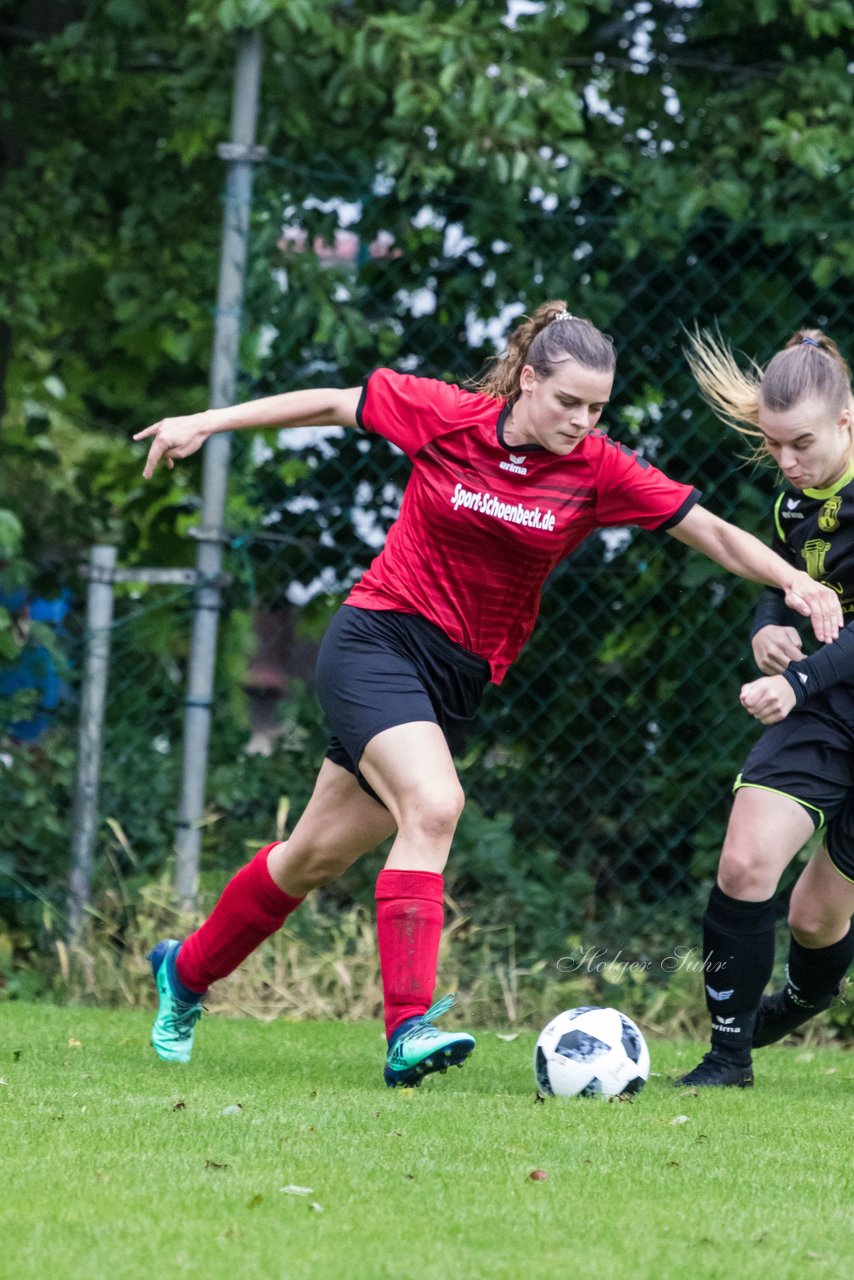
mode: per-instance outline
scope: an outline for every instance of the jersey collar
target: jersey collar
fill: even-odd
[[[854,479],[854,463],[831,487],[823,489],[810,489],[808,488],[803,490],[804,495],[810,498],[821,500],[825,500],[834,496]]]
[[[504,431],[507,419],[518,396],[514,396],[506,402],[499,414],[496,427],[497,440],[501,447],[509,452],[524,452],[526,455],[533,452],[547,452],[544,446],[535,443],[511,446],[506,443],[504,436]]]

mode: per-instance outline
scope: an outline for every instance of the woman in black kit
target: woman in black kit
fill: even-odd
[[[758,605],[751,634],[753,655],[764,676],[742,687],[741,704],[768,728],[756,743],[735,783],[735,798],[718,870],[704,919],[706,1003],[712,1019],[711,1048],[699,1065],[675,1083],[690,1086],[750,1086],[753,1082],[751,1050],[775,1042],[829,1005],[840,988],[854,955],[854,626],[848,624],[834,642],[805,658],[791,612],[776,589],[766,589]],[[773,459],[787,484],[775,502],[772,546],[781,556],[835,590],[845,616],[854,614],[854,406],[850,370],[834,342],[817,329],[803,329],[762,369],[741,370],[724,344],[707,334],[693,335],[688,360],[706,399],[721,418],[757,442],[757,455]],[[791,938],[785,985],[763,996],[774,963],[775,892],[782,872],[816,830],[824,836],[793,888],[789,911]]]

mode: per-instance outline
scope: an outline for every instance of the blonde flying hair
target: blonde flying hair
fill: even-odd
[[[519,393],[521,370],[529,364],[541,378],[549,377],[558,365],[571,358],[587,369],[612,373],[616,366],[616,353],[612,339],[587,320],[570,314],[563,300],[551,300],[542,304],[513,331],[508,339],[506,351],[492,360],[492,366],[484,376],[473,381],[473,385],[483,393],[498,399],[511,399]]]
[[[851,371],[835,342],[818,329],[800,329],[764,368],[750,358],[747,370],[738,365],[729,346],[718,332],[696,328],[688,336],[686,359],[704,398],[718,417],[754,443],[750,461],[760,461],[770,456],[758,423],[760,406],[778,412],[788,411],[807,399],[817,399],[838,415],[852,402]]]

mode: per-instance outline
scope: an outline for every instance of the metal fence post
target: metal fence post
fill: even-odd
[[[176,888],[184,906],[192,905],[197,888],[214,678],[218,621],[221,597],[217,580],[221,570],[223,537],[222,524],[226,497],[231,437],[215,435],[204,445],[201,526],[196,532],[199,542],[196,565],[201,579],[195,601],[186,702],[181,793],[176,834]],[[254,145],[261,67],[261,40],[256,32],[244,35],[237,51],[231,141],[218,149],[227,166],[218,297],[210,385],[210,407],[221,407],[234,401],[251,194],[253,165],[267,153]]]
[[[69,936],[73,941],[79,937],[88,905],[98,813],[99,782],[103,724],[107,690],[113,614],[113,573],[117,554],[115,546],[92,546],[90,551],[87,599],[87,622],[84,672],[80,706],[77,771],[72,830],[68,902]]]

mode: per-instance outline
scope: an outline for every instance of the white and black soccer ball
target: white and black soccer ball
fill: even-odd
[[[564,1011],[550,1021],[539,1036],[535,1050],[534,1064],[538,1090],[542,1095],[611,1097],[639,1093],[650,1073],[650,1055],[642,1033],[630,1018],[616,1009],[585,1006]]]

